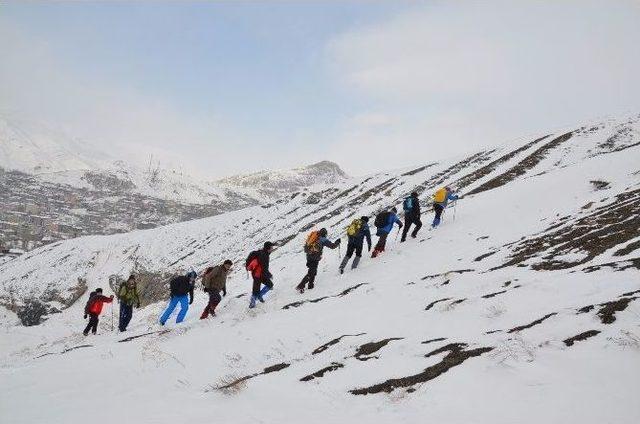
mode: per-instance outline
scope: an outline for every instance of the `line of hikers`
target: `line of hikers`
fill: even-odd
[[[385,251],[387,238],[396,223],[399,230],[403,229],[400,242],[405,242],[411,226],[415,226],[410,236],[415,239],[422,226],[420,202],[416,191],[403,200],[404,224],[400,221],[396,207],[376,214],[374,223],[378,240],[370,257],[375,258]],[[273,277],[269,269],[270,255],[276,247],[274,243],[267,241],[262,248],[251,252],[245,262],[245,268],[251,275],[253,282],[249,308],[254,308],[257,301],[264,303],[264,295],[274,287]],[[332,242],[328,239],[328,233],[325,228],[309,233],[304,244],[307,272],[295,289],[304,294],[305,289],[313,289],[324,246],[334,250],[341,245],[340,237]],[[215,315],[215,309],[227,293],[226,281],[234,263],[228,258],[222,264],[207,268],[201,276],[203,289],[210,298],[199,318],[204,319]],[[170,300],[159,321],[163,326],[179,304],[180,309],[177,315],[176,324],[183,321],[193,300],[197,272],[192,270],[185,275],[175,277],[170,280]],[[339,273],[343,273],[350,259],[356,253],[350,268],[357,269],[366,240],[368,252],[372,245],[368,216],[363,216],[353,220],[346,229],[348,241],[346,253],[339,266]],[[140,301],[135,276],[131,275],[128,280],[121,285],[117,293],[120,306],[118,331],[125,332],[132,317],[133,307],[140,308]],[[91,294],[85,308],[85,319],[90,316],[89,322],[83,333],[87,336],[89,331],[96,335],[99,317],[104,303],[112,303],[114,296],[107,297],[102,295],[102,289],[98,288]],[[441,221],[443,213],[449,201],[455,201],[460,198],[449,186],[439,189],[433,196],[433,207],[435,214],[431,226],[436,229]]]

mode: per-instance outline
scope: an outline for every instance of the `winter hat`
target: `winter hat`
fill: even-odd
[[[368,223],[369,219],[369,217],[367,216],[363,216],[360,218],[363,222]]]
[[[187,277],[191,280],[195,280],[197,276],[197,274],[196,272],[192,270],[187,273]]]
[[[264,243],[264,249],[267,250],[275,246],[273,242],[268,241]]]
[[[319,233],[321,237],[325,237],[327,236],[327,232],[326,228],[321,228],[319,232]]]
[[[411,196],[414,197],[418,197],[418,193],[414,191],[414,192],[411,193]]]
[[[223,264],[233,265],[232,261],[228,259],[224,261]]]
[[[97,293],[102,293],[103,291],[103,289],[102,288],[98,288],[94,291]]]
[[[135,275],[131,274],[128,279],[128,281],[135,280]]]
[[[398,208],[394,207],[390,210],[394,213],[397,213],[397,209]]]

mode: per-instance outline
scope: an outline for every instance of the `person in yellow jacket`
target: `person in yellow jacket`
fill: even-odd
[[[136,280],[134,275],[130,275],[129,279],[121,285],[118,291],[118,298],[120,306],[119,325],[119,331],[123,332],[126,331],[128,325],[131,320],[134,306],[139,309],[140,305],[140,298],[137,289]]]
[[[446,207],[449,201],[455,201],[459,199],[459,196],[453,192],[449,185],[438,190],[433,196],[434,200],[433,207],[435,214],[434,219],[432,223],[432,228],[436,228],[440,224],[441,218],[442,213]]]

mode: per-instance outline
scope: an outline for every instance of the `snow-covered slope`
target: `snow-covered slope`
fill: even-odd
[[[23,328],[12,313],[5,314],[3,343],[1,417],[6,422],[62,421],[107,423],[124,414],[131,422],[364,422],[531,423],[545,422],[636,423],[639,417],[640,330],[638,323],[640,288],[640,116],[562,130],[450,161],[351,180],[348,188],[296,194],[280,202],[195,221],[126,234],[75,239],[34,251],[0,267],[1,300],[16,311],[27,301],[39,299],[44,308],[62,308],[86,289],[77,280],[82,277],[89,288],[108,287],[108,277],[138,271],[149,276],[200,269],[228,257],[241,262],[249,251],[270,239],[282,245],[271,257],[276,288],[254,311],[247,311],[249,283],[240,265],[228,282],[229,292],[214,320],[197,321],[206,299],[199,291],[185,323],[163,329],[155,322],[165,303],[153,303],[136,312],[128,336],[147,334],[130,340],[111,331],[108,306],[98,337],[81,337],[83,297],[39,326]],[[305,272],[302,242],[309,229],[325,225],[332,237],[341,236],[351,218],[399,204],[404,195],[418,188],[424,198],[442,184],[456,185],[464,196],[456,208],[449,208],[440,229],[429,231],[430,212],[423,215],[425,227],[417,239],[399,245],[391,236],[386,253],[375,259],[364,257],[358,270],[338,275],[338,253],[326,250],[314,290],[300,296],[293,288]],[[95,404],[107,406],[95,415]]]

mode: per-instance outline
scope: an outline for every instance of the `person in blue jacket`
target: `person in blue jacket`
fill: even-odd
[[[432,228],[436,228],[440,223],[442,214],[447,205],[449,201],[455,201],[459,199],[459,196],[453,192],[453,190],[448,186],[440,189],[434,194],[434,200],[433,207],[435,214],[434,219],[432,223]]]
[[[164,325],[177,305],[180,304],[180,310],[177,316],[176,323],[181,323],[184,319],[187,313],[189,305],[193,303],[193,297],[194,285],[197,275],[195,271],[191,271],[185,275],[174,277],[170,282],[170,290],[171,292],[170,301],[166,309],[160,318],[160,324]]]
[[[371,257],[374,258],[376,257],[385,250],[386,241],[388,234],[392,231],[394,223],[396,223],[400,229],[403,225],[397,214],[397,210],[394,206],[390,211],[380,213],[376,218],[374,224],[377,229],[376,234],[379,238],[373,251]]]
[[[333,249],[337,248],[342,240],[338,239],[332,242],[327,238],[327,230],[323,228],[318,231],[313,231],[308,237],[304,247],[305,252],[307,257],[306,264],[308,271],[296,288],[301,293],[303,293],[307,284],[308,284],[308,289],[313,289],[318,266],[322,256],[323,247],[327,247]]]

